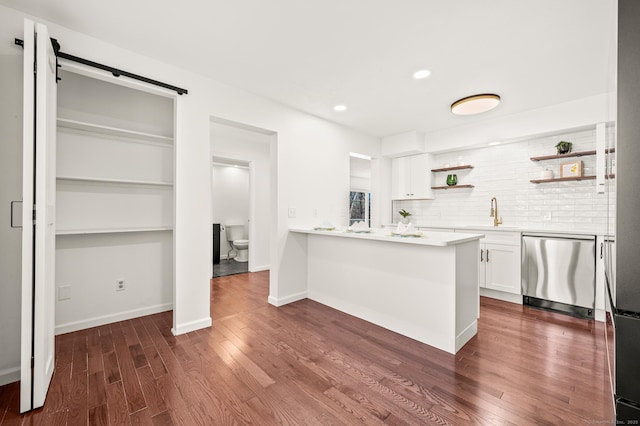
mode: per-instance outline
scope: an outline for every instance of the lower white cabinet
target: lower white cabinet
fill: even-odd
[[[482,243],[480,246],[481,253],[480,257],[479,278],[479,286],[484,288],[517,294],[521,294],[521,271],[520,246],[513,246],[500,244]]]
[[[520,232],[501,231],[489,231],[481,229],[473,229],[466,228],[454,230],[458,232],[475,233],[484,234],[485,238],[480,242],[480,252],[478,255],[479,269],[479,278],[478,276],[479,287],[514,294],[521,294],[521,236]]]

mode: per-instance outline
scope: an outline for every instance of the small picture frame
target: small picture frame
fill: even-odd
[[[582,165],[582,161],[571,161],[573,162],[562,163],[560,166],[560,178],[573,177],[582,177],[582,173],[583,169]]]

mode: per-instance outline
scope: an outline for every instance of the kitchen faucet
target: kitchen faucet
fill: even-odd
[[[491,201],[491,205],[490,216],[494,218],[493,225],[495,227],[499,226],[498,225],[503,223],[501,216],[499,219],[498,212],[498,205],[496,197],[492,197]]]

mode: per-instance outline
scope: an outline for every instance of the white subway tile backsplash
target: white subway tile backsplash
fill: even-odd
[[[393,203],[395,223],[401,219],[397,211],[404,208],[412,213],[412,222],[421,226],[438,225],[490,225],[493,219],[489,215],[491,197],[497,197],[500,215],[506,224],[527,228],[551,230],[570,230],[604,233],[613,227],[606,218],[615,216],[615,194],[595,194],[595,180],[542,184],[532,184],[528,180],[540,178],[545,169],[552,170],[555,177],[560,177],[560,164],[569,161],[582,161],[584,174],[592,176],[595,172],[595,155],[569,159],[537,162],[530,161],[529,157],[554,154],[557,141],[566,140],[573,142],[573,151],[595,150],[595,130],[577,132],[490,147],[434,155],[434,168],[446,163],[457,164],[462,160],[475,168],[456,172],[459,184],[473,184],[475,188],[440,191],[435,191],[436,200],[398,201]],[[445,184],[446,173],[435,173],[434,185]],[[613,137],[613,129],[609,129],[609,137]],[[544,219],[551,212],[551,220]],[[611,192],[616,187],[612,181]]]

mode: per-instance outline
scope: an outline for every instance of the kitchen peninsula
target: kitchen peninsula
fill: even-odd
[[[477,319],[479,314],[478,265],[479,239],[484,238],[482,234],[443,232],[426,232],[420,237],[392,236],[389,229],[376,229],[368,233],[298,229],[290,229],[290,232],[306,234],[307,266],[307,297],[313,300],[453,354],[477,333]]]

